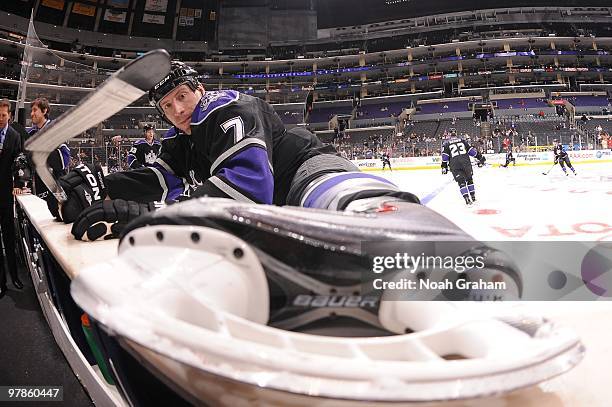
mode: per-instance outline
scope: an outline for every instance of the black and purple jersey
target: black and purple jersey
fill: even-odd
[[[190,136],[173,127],[162,137],[159,155],[151,166],[130,171],[112,174],[106,177],[109,197],[146,202],[163,200],[173,201],[190,187],[194,190],[193,196],[225,197],[249,202],[284,205],[296,171],[303,162],[321,153],[324,146],[316,136],[308,131],[296,132],[287,132],[281,120],[270,105],[263,100],[231,90],[205,92],[192,115]]]
[[[70,148],[65,144],[61,144],[56,150],[49,155],[47,162],[47,164],[55,177],[61,177],[67,173],[70,162]],[[47,194],[48,190],[37,174],[35,174],[33,182],[34,189],[34,193],[39,196],[43,197]],[[41,129],[34,125],[28,131],[28,138],[31,137]],[[42,128],[52,121],[47,119]],[[33,170],[33,166],[31,163],[31,167]]]
[[[441,154],[442,162],[447,162],[450,166],[451,170],[465,165],[470,164],[470,157],[478,158],[479,156],[477,149],[470,145],[466,140],[456,137],[452,137],[443,143]]]
[[[553,148],[553,152],[555,156],[555,159],[559,159],[566,158],[568,155],[561,143]]]
[[[154,140],[150,144],[144,139],[134,142],[127,156],[127,161],[129,168],[134,169],[146,166],[150,166],[154,164],[158,156],[161,145],[160,141]]]

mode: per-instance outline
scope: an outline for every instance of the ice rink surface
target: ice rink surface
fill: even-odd
[[[424,204],[442,214],[480,240],[563,241],[612,241],[612,163],[573,163],[578,175],[565,176],[560,167],[556,165],[548,175],[543,175],[551,166],[521,166],[505,168],[493,167],[473,168],[478,202],[470,207],[465,204],[457,186],[450,174],[442,175],[440,170],[380,171],[374,172],[391,180],[403,189],[416,194]],[[573,329],[578,333],[586,348],[585,358],[578,366],[566,374],[537,386],[514,392],[509,395],[454,403],[443,403],[442,406],[608,406],[612,398],[609,371],[612,360],[612,301],[565,301],[545,302],[515,302],[512,306],[536,312]],[[612,299],[612,293],[608,291],[606,300]],[[608,272],[608,284],[612,272]]]
[[[375,173],[391,180],[403,189],[417,195],[424,204],[445,216],[478,239],[483,240],[527,240],[531,241],[552,240],[579,241],[612,240],[612,163],[573,163],[578,175],[565,175],[557,164],[548,175],[541,174],[550,169],[550,165],[540,166],[521,166],[505,168],[487,166],[482,168],[474,167],[474,181],[478,201],[469,207],[464,203],[457,184],[450,173],[442,175],[440,170],[380,171]]]

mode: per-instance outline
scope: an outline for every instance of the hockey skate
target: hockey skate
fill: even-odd
[[[360,401],[396,403],[460,399],[496,394],[528,386],[565,372],[579,362],[584,351],[577,336],[538,317],[491,313],[485,304],[415,300],[431,298],[428,293],[408,293],[408,298],[398,298],[389,290],[372,290],[374,254],[403,251],[433,255],[481,255],[486,267],[456,275],[459,280],[505,281],[507,289],[497,292],[440,290],[436,299],[506,300],[521,297],[523,283],[513,262],[502,253],[482,245],[445,218],[419,204],[390,200],[371,199],[357,201],[344,212],[250,204],[221,199],[202,198],[173,205],[143,216],[130,224],[120,243],[118,257],[81,272],[71,285],[72,295],[76,302],[111,334],[146,361],[150,369],[173,384],[189,400],[220,405],[238,405],[256,400],[261,405],[312,405],[314,398],[329,405]],[[436,279],[435,270],[412,272],[401,270],[388,276],[390,281]]]

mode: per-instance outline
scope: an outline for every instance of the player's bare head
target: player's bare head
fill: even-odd
[[[555,146],[559,144],[559,141],[557,139],[553,139],[553,145],[555,145]]]
[[[151,142],[153,140],[155,133],[155,128],[154,126],[150,124],[147,124],[143,126],[143,134],[145,138],[148,142]]]
[[[39,126],[43,124],[48,118],[50,111],[50,107],[49,102],[46,98],[40,97],[42,98],[36,98],[31,104],[31,110],[30,114],[33,123]]]
[[[9,100],[5,98],[4,99],[0,99],[0,129],[3,129],[7,124],[10,118],[11,112],[11,105]]]

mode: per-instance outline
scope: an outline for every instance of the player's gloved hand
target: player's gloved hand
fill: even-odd
[[[486,162],[486,158],[485,157],[481,155],[478,162],[478,167],[482,167],[484,166]]]
[[[442,173],[443,175],[448,173],[448,163],[445,161],[443,161],[441,165]]]
[[[101,238],[106,239],[117,238],[121,232],[129,222],[146,213],[153,211],[163,204],[154,202],[148,203],[142,203],[120,199],[99,201],[84,210],[74,222],[71,231],[76,240],[80,240],[93,241]]]
[[[31,181],[31,171],[28,159],[24,153],[20,153],[16,158],[14,162],[14,177],[17,184],[21,187],[25,186],[27,182]]]
[[[64,190],[68,199],[59,206],[59,218],[66,223],[70,223],[74,221],[84,209],[99,201],[104,200],[107,195],[104,180],[104,175],[100,165],[80,164],[68,173],[57,181]]]
[[[554,159],[554,164],[558,164],[559,160],[558,156],[557,158],[556,156]]]

